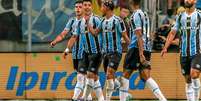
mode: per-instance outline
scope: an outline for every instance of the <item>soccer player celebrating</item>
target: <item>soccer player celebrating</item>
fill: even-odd
[[[102,39],[102,34],[100,34],[97,36],[95,36],[89,32],[88,27],[88,25],[92,25],[94,29],[95,28],[101,23],[101,19],[97,16],[95,16],[92,12],[92,1],[90,0],[83,0],[83,6],[84,14],[83,18],[77,27],[75,32],[72,38],[70,39],[64,54],[65,57],[69,51],[69,50],[77,40],[79,36],[80,37],[82,38],[82,42],[84,47],[84,51],[83,58],[80,62],[79,67],[80,70],[87,70],[87,74],[86,85],[84,89],[83,97],[81,97],[85,100],[87,100],[87,98],[94,88],[97,97],[98,99],[98,101],[103,101],[104,99],[100,82],[98,78],[98,70],[100,66],[102,58],[101,59]]]
[[[75,44],[72,49],[72,54],[74,69],[78,72],[77,77],[77,82],[74,90],[74,94],[72,98],[74,100],[78,100],[78,98],[83,90],[84,89],[85,81],[84,83],[85,79],[86,71],[82,71],[78,70],[78,65],[80,62],[80,61],[83,57],[83,45],[80,37],[79,37],[77,42]],[[76,17],[72,17],[68,22],[66,25],[66,26],[62,33],[56,37],[56,39],[50,43],[51,47],[53,47],[59,42],[63,40],[68,33],[72,33],[71,34],[75,31],[75,29],[81,21],[83,13],[82,9],[83,5],[81,0],[79,0],[75,2],[75,11]],[[89,99],[93,99],[90,97],[89,95]]]
[[[114,85],[115,73],[117,69],[121,59],[122,55],[121,37],[123,36],[126,42],[129,43],[130,43],[130,41],[127,35],[125,25],[122,19],[114,15],[113,11],[114,7],[114,4],[112,0],[105,0],[107,1],[103,1],[101,9],[102,12],[105,17],[101,22],[101,23],[97,29],[92,29],[94,28],[90,27],[90,31],[94,34],[98,34],[98,32],[102,31],[103,37],[103,47],[104,61],[103,65],[107,67],[107,69],[105,69],[107,73],[106,72],[107,77],[106,84],[106,101],[110,101],[112,94],[114,90]]]
[[[201,16],[199,12],[197,10],[196,12],[195,6],[196,0],[185,0],[185,4],[186,10],[185,12],[180,14],[177,19],[176,22],[176,23],[169,34],[167,40],[163,49],[161,52],[162,57],[165,53],[166,53],[168,48],[173,40],[177,32],[177,31],[181,30],[180,41],[181,48],[180,61],[181,65],[182,73],[185,79],[186,85],[186,96],[188,101],[199,101],[200,89],[200,83],[199,76],[201,68],[201,43],[201,31],[200,26]]]
[[[122,84],[120,88],[120,100],[122,101],[126,101],[127,94],[129,87],[129,79],[134,69],[135,70],[139,70],[140,76],[140,77],[145,83],[152,91],[157,98],[161,101],[167,101],[166,99],[160,90],[158,85],[157,84],[150,75],[151,65],[150,67],[151,49],[151,38],[149,30],[150,25],[149,20],[149,18],[147,14],[143,12],[140,8],[140,4],[141,0],[132,0],[132,3],[133,13],[130,18],[130,22],[131,26],[129,27],[131,28],[130,32],[131,44],[129,45],[129,49],[125,57],[123,73],[123,77],[121,77],[120,82],[121,80]]]

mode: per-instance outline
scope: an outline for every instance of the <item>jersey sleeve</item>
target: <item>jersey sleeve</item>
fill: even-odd
[[[181,15],[179,15],[176,19],[176,21],[173,27],[172,26],[172,30],[174,30],[178,32],[180,27],[180,25]]]
[[[142,29],[142,20],[140,15],[138,14],[140,13],[136,14],[135,15],[133,19],[135,19],[133,21],[135,22],[133,22],[135,25],[135,29],[133,30],[137,30]]]
[[[64,29],[65,30],[66,30],[70,31],[72,28],[72,26],[74,22],[73,18],[69,19]]]
[[[73,30],[73,35],[77,36],[81,34],[82,33],[81,30],[83,23],[82,19],[81,21],[79,21],[77,22],[75,27],[76,27],[74,31]]]
[[[117,25],[119,32],[122,32],[120,33],[125,32],[126,32],[126,27],[124,22],[121,18],[117,23]]]

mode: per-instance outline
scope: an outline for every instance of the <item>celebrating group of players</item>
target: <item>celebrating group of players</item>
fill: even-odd
[[[140,9],[141,0],[129,0],[132,7],[133,12],[129,20],[128,28],[126,28],[124,21],[113,13],[114,5],[113,0],[108,0],[102,1],[101,10],[103,17],[100,17],[92,13],[92,0],[79,0],[75,2],[75,12],[76,16],[68,20],[65,28],[61,34],[53,41],[51,42],[51,46],[55,46],[59,42],[64,39],[68,32],[73,34],[67,44],[67,47],[64,52],[63,56],[66,57],[70,50],[72,50],[72,53],[74,68],[77,72],[77,82],[74,90],[74,94],[72,98],[73,101],[77,101],[81,99],[85,101],[92,100],[91,92],[94,91],[98,100],[99,101],[110,101],[113,91],[119,86],[120,97],[120,101],[126,101],[129,95],[128,93],[129,87],[129,79],[131,75],[134,70],[139,70],[140,78],[144,81],[148,88],[150,88],[155,96],[161,101],[167,101],[166,99],[160,90],[157,84],[150,75],[151,65],[150,66],[151,50],[151,37],[149,29],[150,25],[148,14]],[[180,29],[182,29],[181,40],[181,58],[182,70],[184,75],[187,79],[187,86],[186,93],[188,101],[198,101],[199,97],[200,83],[199,79],[199,75],[201,68],[201,49],[201,44],[200,13],[195,9],[194,5],[196,1],[194,0],[185,0],[186,6],[186,12],[181,14],[177,19],[177,22],[168,36],[167,41],[164,48],[161,53],[162,55],[167,52],[167,49],[171,43],[176,33]],[[128,45],[128,51],[125,58],[123,68],[123,76],[118,78],[115,77],[115,72],[117,71],[122,55],[122,36]],[[103,94],[101,85],[99,81],[98,72],[102,60],[107,79],[106,82],[106,94],[104,98]],[[83,94],[81,98],[79,97],[83,90]],[[129,33],[129,38],[128,35],[128,31]]]

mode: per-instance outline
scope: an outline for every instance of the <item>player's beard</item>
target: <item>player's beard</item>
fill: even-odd
[[[191,8],[194,4],[187,2],[185,2],[185,7],[187,8]]]

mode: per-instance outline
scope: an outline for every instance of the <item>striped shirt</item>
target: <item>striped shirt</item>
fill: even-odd
[[[151,41],[150,30],[150,23],[148,14],[139,9],[134,12],[133,13],[130,19],[130,34],[131,42],[129,46],[129,50],[131,48],[138,48],[137,36],[136,35],[135,31],[141,29],[142,33],[142,39],[144,42],[143,47],[145,51],[150,51],[151,53],[152,47]]]
[[[102,48],[102,34],[98,34],[98,36],[94,36],[94,35],[90,33],[87,27],[87,23],[90,23],[88,24],[93,26],[93,28],[97,28],[100,23],[101,23],[101,19],[99,17],[92,14],[91,17],[90,17],[88,22],[84,19],[82,19],[80,26],[77,27],[76,32],[80,31],[81,33],[80,32],[83,41],[84,47],[85,52],[88,53],[93,54],[100,53]]]
[[[189,15],[185,12],[180,14],[178,18],[177,16],[176,24],[174,25],[172,29],[177,31],[181,30],[180,40],[181,56],[193,56],[197,54],[201,53],[201,32],[200,25],[201,17],[200,12],[199,14],[196,10],[190,15]]]
[[[124,23],[122,19],[114,15],[112,17],[108,19],[104,18],[99,26],[99,29],[101,29],[103,34],[103,52],[106,53],[113,53],[115,52],[122,53],[122,46],[121,41],[122,33],[126,31],[126,28]]]
[[[83,50],[83,45],[81,37],[78,36],[78,39],[72,48],[72,58],[75,59],[80,59],[84,58],[81,56],[83,56],[83,52],[84,48]],[[74,34],[75,30],[75,28],[81,24],[81,19],[78,20],[76,17],[71,18],[69,21],[68,21],[64,30],[67,30],[73,34]]]

